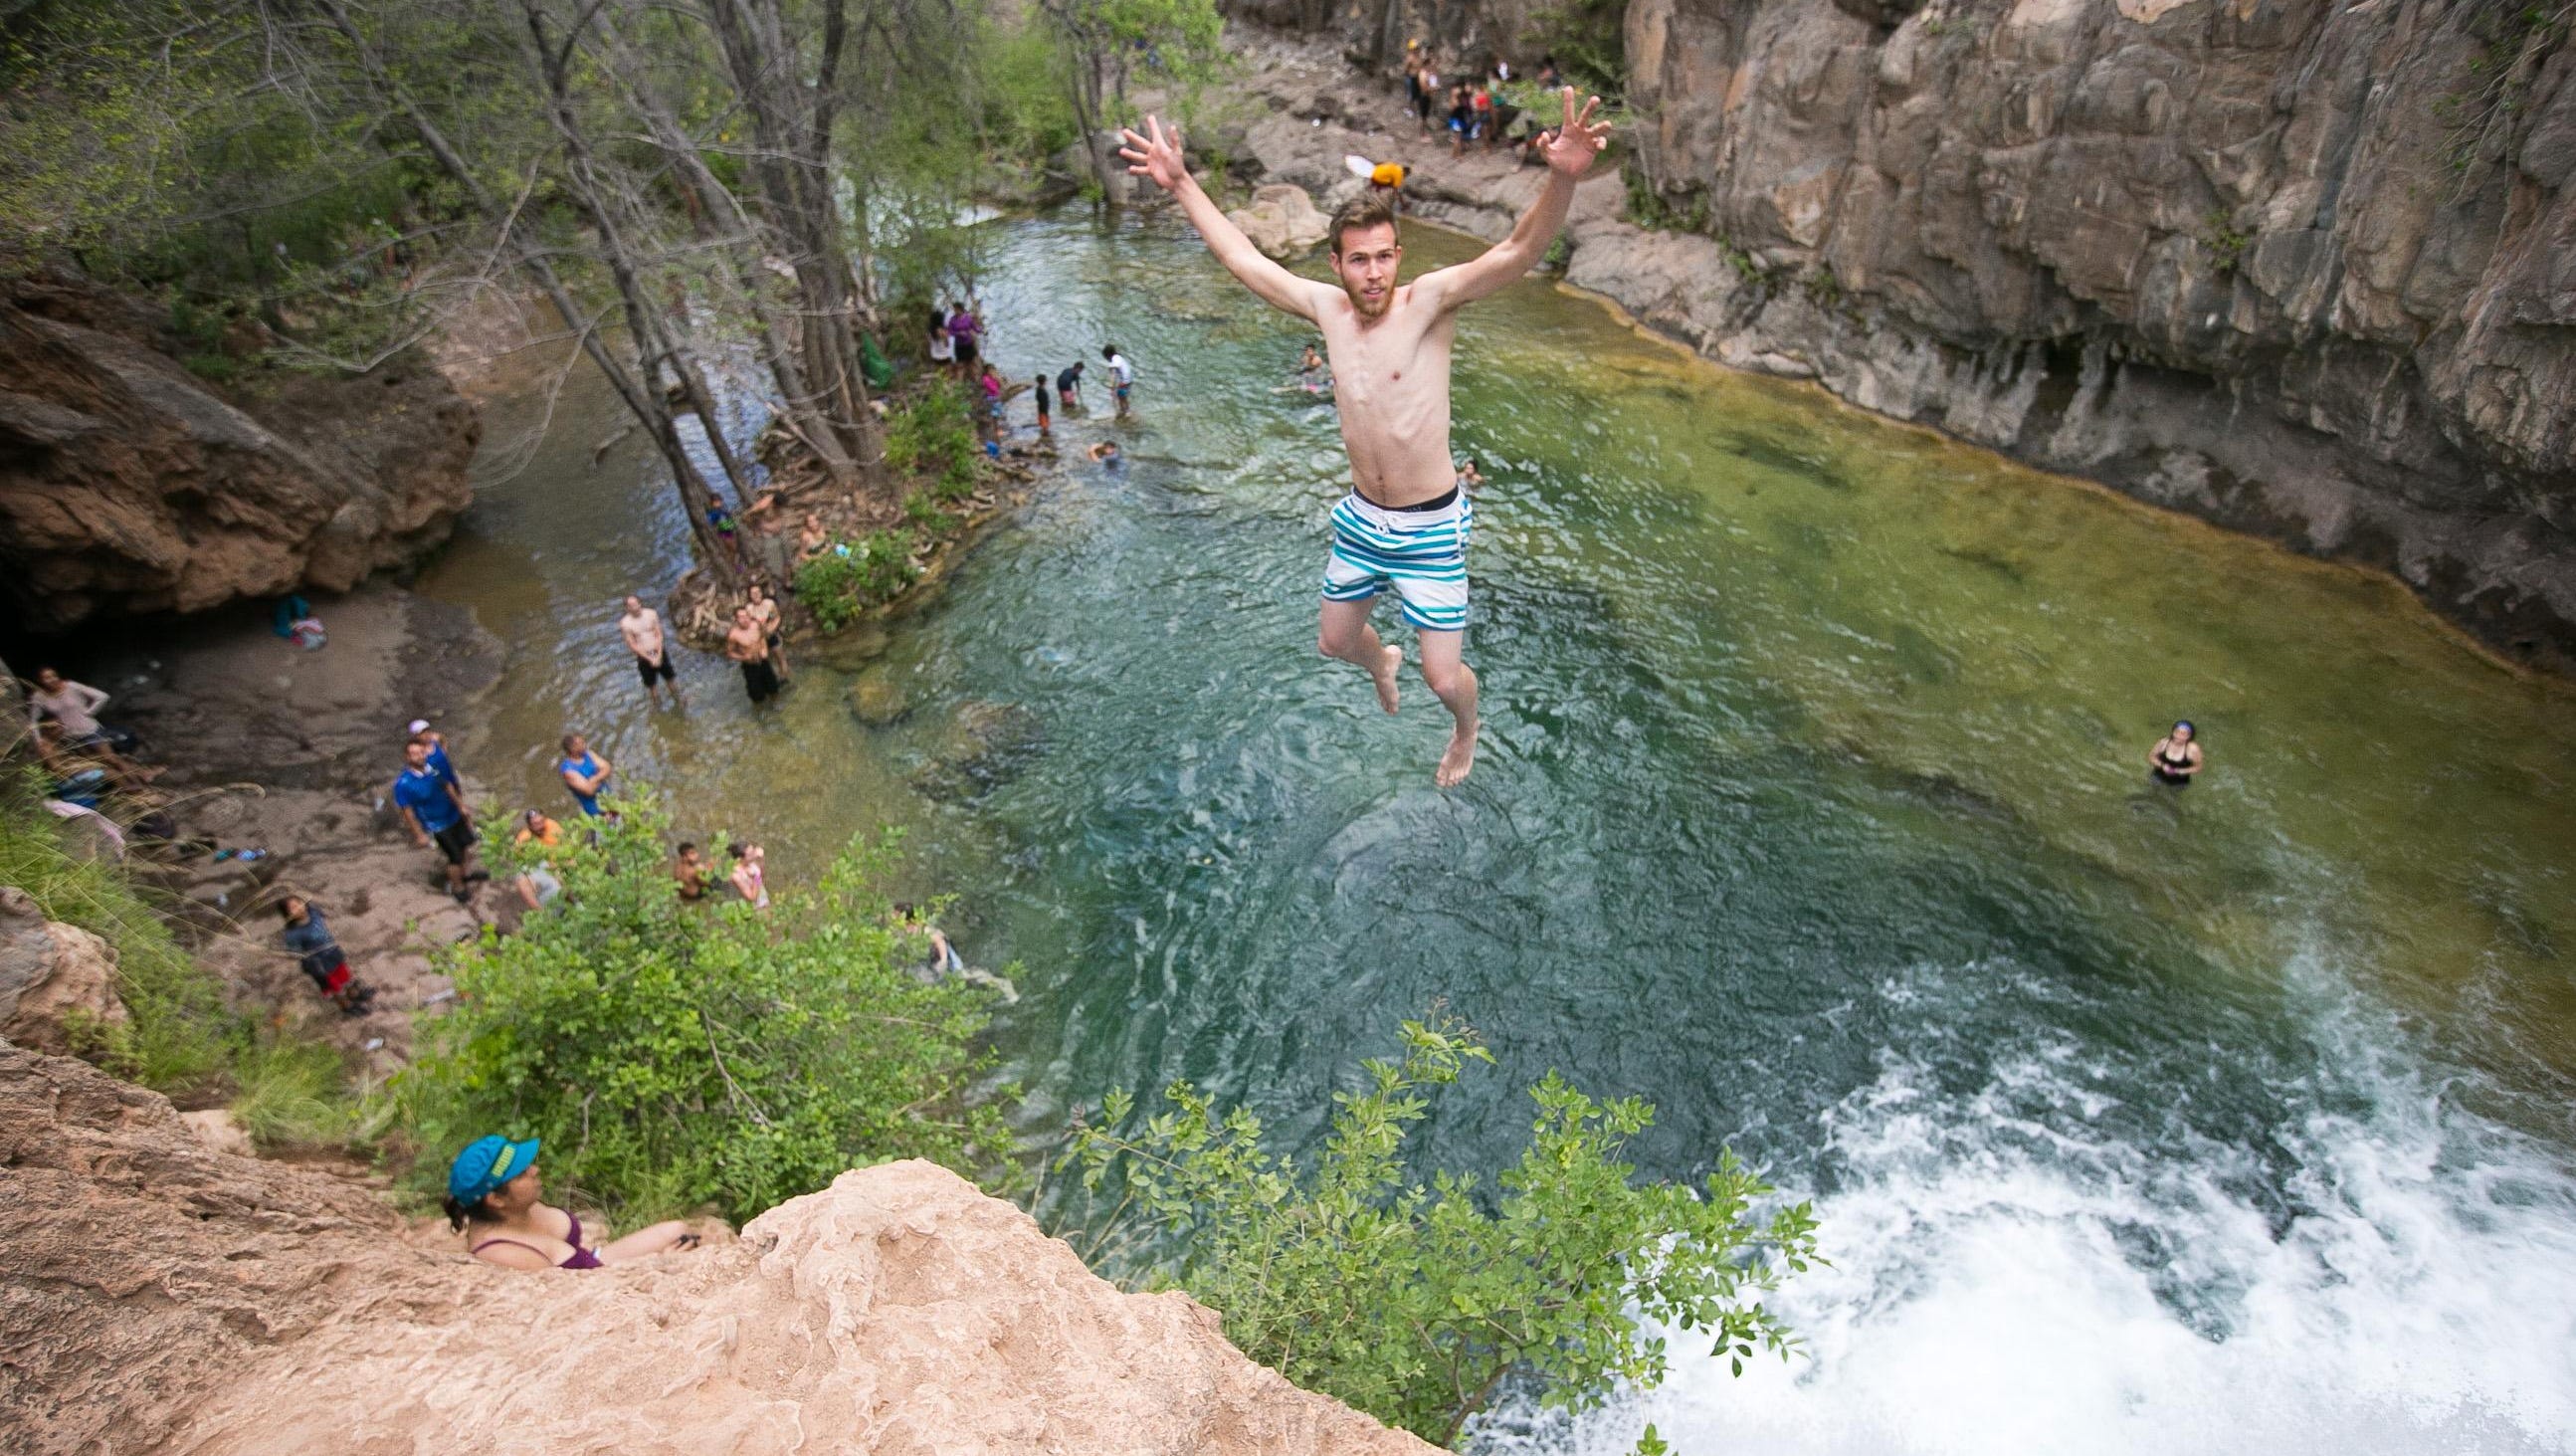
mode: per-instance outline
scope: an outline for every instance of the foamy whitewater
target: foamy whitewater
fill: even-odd
[[[2084,1134],[2109,1103],[2102,1086],[2140,1083],[2069,1041],[2013,1058],[1975,1095],[1943,1098],[1921,1064],[1890,1055],[1879,1078],[1833,1109],[1826,1155],[1845,1170],[1842,1190],[1818,1202],[1821,1246],[1836,1267],[1798,1278],[1776,1303],[1808,1342],[1804,1356],[1751,1363],[1737,1380],[1690,1335],[1673,1331],[1674,1373],[1665,1386],[1575,1421],[1511,1412],[1489,1429],[1483,1449],[1608,1455],[1628,1451],[1648,1420],[1683,1453],[2266,1453],[2556,1453],[2576,1449],[2576,1176],[2548,1147],[2457,1105],[2464,1076],[2426,1072],[2393,1026],[2344,999],[2314,1016],[2314,1074],[2279,1092],[2292,1113],[2272,1134],[2269,1164],[2246,1149],[2189,1141],[2181,1155]]]

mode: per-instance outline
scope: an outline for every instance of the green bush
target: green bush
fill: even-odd
[[[959,525],[959,518],[943,509],[933,493],[924,489],[909,493],[905,502],[905,516],[907,523],[932,535],[943,534]]]
[[[968,1106],[968,1087],[989,1065],[972,1045],[985,1024],[985,993],[953,984],[921,984],[909,971],[926,950],[893,930],[889,903],[873,886],[892,845],[854,845],[810,891],[777,891],[769,914],[737,901],[692,905],[679,900],[663,840],[665,816],[650,794],[620,799],[621,821],[584,820],[581,839],[550,852],[564,894],[508,938],[486,937],[449,951],[441,964],[459,988],[457,1009],[422,1026],[419,1060],[395,1081],[394,1096],[420,1151],[421,1179],[434,1183],[454,1149],[485,1133],[543,1137],[550,1187],[602,1204],[620,1223],[712,1206],[736,1223],[864,1163],[919,1156],[972,1172],[1010,1146],[999,1105]],[[523,852],[496,832],[490,842],[505,874]]]
[[[887,461],[896,472],[929,476],[936,482],[943,500],[960,498],[972,492],[976,479],[975,461],[979,451],[965,388],[952,381],[937,381],[890,415],[886,436]]]
[[[1642,1100],[1596,1103],[1553,1073],[1530,1091],[1538,1110],[1527,1152],[1487,1195],[1471,1174],[1440,1172],[1426,1185],[1405,1180],[1400,1154],[1432,1091],[1490,1055],[1464,1027],[1405,1022],[1401,1061],[1368,1060],[1368,1090],[1338,1095],[1327,1139],[1310,1167],[1265,1150],[1261,1121],[1240,1107],[1219,1119],[1206,1096],[1182,1081],[1165,1092],[1170,1108],[1126,1132],[1134,1101],[1122,1092],[1106,1100],[1103,1125],[1078,1127],[1070,1153],[1095,1198],[1112,1172],[1120,1178],[1121,1205],[1181,1239],[1182,1255],[1164,1272],[1223,1316],[1226,1335],[1251,1358],[1433,1442],[1449,1445],[1510,1377],[1535,1379],[1547,1403],[1586,1409],[1620,1387],[1655,1386],[1667,1370],[1664,1341],[1645,1332],[1648,1321],[1706,1334],[1737,1371],[1758,1346],[1786,1355],[1796,1341],[1756,1296],[1815,1260],[1812,1215],[1803,1203],[1756,1222],[1750,1205],[1773,1192],[1726,1152],[1702,1192],[1680,1183],[1636,1184],[1621,1152],[1654,1116]]]
[[[855,543],[837,543],[798,566],[794,580],[796,594],[826,632],[836,631],[852,622],[865,609],[892,599],[917,580],[919,572],[912,559],[913,540],[901,531],[880,530],[869,533]]]

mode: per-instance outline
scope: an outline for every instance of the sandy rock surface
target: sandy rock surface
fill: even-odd
[[[231,397],[179,363],[185,347],[152,309],[66,274],[34,274],[0,292],[0,550],[10,569],[0,587],[29,624],[58,627],[105,615],[198,610],[299,587],[346,591],[374,571],[408,562],[442,540],[471,497],[468,468],[481,432],[475,413],[437,371],[418,361],[395,360],[360,378],[269,372],[259,392]]]
[[[1221,1338],[1214,1315],[1182,1296],[1121,1294],[1020,1211],[925,1163],[857,1170],[752,1222],[740,1240],[596,1272],[521,1274],[472,1263],[442,1225],[404,1227],[376,1191],[341,1176],[209,1150],[164,1100],[76,1063],[0,1044],[0,1427],[27,1456],[155,1451],[250,1456],[476,1451],[496,1456],[620,1453],[1126,1453],[1427,1453],[1433,1449],[1250,1363]]]

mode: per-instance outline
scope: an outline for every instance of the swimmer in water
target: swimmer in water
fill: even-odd
[[[1090,459],[1109,468],[1115,468],[1123,459],[1120,448],[1115,441],[1102,441],[1089,446],[1087,452]]]
[[[1459,488],[1472,492],[1480,489],[1487,482],[1479,470],[1476,460],[1470,456],[1462,460],[1457,468],[1456,481]]]
[[[2188,721],[2178,721],[2169,734],[2151,749],[2149,760],[2153,782],[2176,788],[2187,787],[2204,766],[2203,752],[2197,741],[2194,725]]]
[[[1378,596],[1392,588],[1416,631],[1425,681],[1454,719],[1434,783],[1449,788],[1467,779],[1476,753],[1478,685],[1462,658],[1469,597],[1464,555],[1473,520],[1449,450],[1451,354],[1459,308],[1500,291],[1535,267],[1563,226],[1579,181],[1607,145],[1610,127],[1594,121],[1598,97],[1580,106],[1571,88],[1561,92],[1563,120],[1541,146],[1548,177],[1508,238],[1470,261],[1400,282],[1401,245],[1394,214],[1382,192],[1363,193],[1334,214],[1327,237],[1335,284],[1299,277],[1261,253],[1190,175],[1179,135],[1149,116],[1146,134],[1125,130],[1121,154],[1131,170],[1172,194],[1218,261],[1261,300],[1317,326],[1325,339],[1353,481],[1351,493],[1332,510],[1333,542],[1323,581],[1318,646],[1325,655],[1359,666],[1370,675],[1382,710],[1395,713],[1401,649],[1383,643],[1368,621]]]

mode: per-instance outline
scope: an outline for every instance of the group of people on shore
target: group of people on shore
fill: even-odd
[[[1445,78],[1433,49],[1409,39],[1400,70],[1408,108],[1416,117],[1420,131],[1429,134],[1435,130],[1435,116],[1450,136],[1453,157],[1461,156],[1468,145],[1476,143],[1490,149],[1507,143],[1524,153],[1539,128],[1504,125],[1505,104],[1498,101],[1498,90],[1518,78],[1509,59],[1494,53],[1480,69],[1462,63]],[[1533,79],[1541,89],[1552,90],[1562,82],[1553,54],[1545,57]]]

